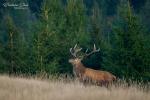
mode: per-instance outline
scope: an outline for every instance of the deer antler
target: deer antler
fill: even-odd
[[[96,49],[96,47],[94,43],[93,51],[89,52],[91,53],[87,53],[88,51],[88,49],[86,50],[85,55],[86,57],[96,52],[99,52],[100,51],[100,47],[99,49]]]
[[[99,52],[100,51],[100,47],[99,49],[96,49],[96,47],[94,43],[93,51],[89,52],[91,53],[86,53],[88,52],[88,48],[85,52],[84,55],[80,56],[78,56],[78,58],[84,59],[83,58],[88,56],[96,52]],[[79,52],[83,49],[81,48],[77,48],[77,44],[72,48],[70,48],[70,52],[73,56],[77,58],[77,54]]]
[[[75,48],[70,48],[70,53],[75,57],[77,57],[77,53],[81,51],[83,49],[81,48],[77,48],[77,44],[73,47]]]

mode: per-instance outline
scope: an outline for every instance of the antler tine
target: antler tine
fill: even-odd
[[[99,52],[100,50],[100,48],[96,50]]]
[[[85,55],[86,57],[96,52],[99,52],[100,51],[100,47],[99,49],[96,49],[96,47],[94,43],[93,51],[91,51],[91,52],[87,54],[88,50],[89,49],[86,50]]]
[[[95,43],[94,46],[93,50],[95,51],[96,49]]]
[[[76,53],[82,50],[82,48],[77,49],[76,50],[75,49]]]
[[[96,51],[96,47],[94,43],[94,46],[93,51],[99,52],[100,50],[100,49],[99,47]]]
[[[76,54],[72,52],[72,48],[70,48],[70,52],[75,58],[76,56]]]
[[[72,48],[70,48],[70,52],[72,52]]]
[[[81,48],[77,48],[77,44],[74,44],[76,45],[72,48],[70,48],[70,53],[75,57],[77,57],[77,53],[81,51],[83,49]]]
[[[87,48],[85,54],[86,52],[87,54],[88,50]]]
[[[77,43],[74,47],[74,50],[75,54],[82,50],[82,48],[77,48]]]
[[[74,49],[75,50],[77,46],[77,44],[75,44]]]

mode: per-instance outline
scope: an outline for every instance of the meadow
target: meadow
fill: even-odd
[[[42,79],[37,77],[35,78],[28,77],[28,78],[15,77],[4,75],[0,75],[0,100],[150,100],[150,90],[146,87],[139,84],[133,83],[129,86],[124,82],[117,83],[117,85],[113,85],[108,88],[104,87],[97,86],[93,85],[86,86],[76,80],[68,80],[67,82],[67,79]]]

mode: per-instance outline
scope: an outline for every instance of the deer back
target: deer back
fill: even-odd
[[[84,78],[85,76],[88,80],[89,79],[93,81],[104,82],[104,81],[107,82],[111,82],[115,80],[117,78],[115,76],[110,73],[106,71],[101,71],[88,68],[87,67],[84,74]]]

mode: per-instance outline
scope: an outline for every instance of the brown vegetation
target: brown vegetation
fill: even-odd
[[[135,84],[133,84],[129,87],[126,87],[126,84],[121,84],[115,87],[116,86],[112,86],[111,89],[108,89],[104,87],[94,86],[86,86],[86,87],[79,83],[80,82],[73,81],[66,83],[62,81],[46,80],[43,81],[35,79],[29,78],[31,79],[20,78],[16,78],[5,76],[0,76],[0,100],[150,100],[150,92],[144,92],[142,87],[139,86]]]

